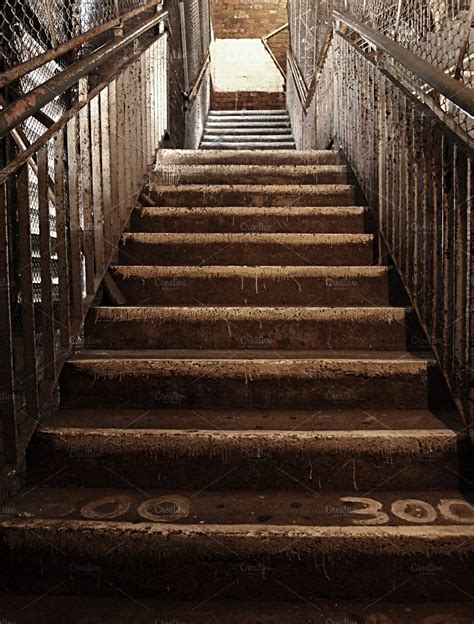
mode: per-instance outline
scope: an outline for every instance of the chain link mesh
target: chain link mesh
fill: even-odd
[[[383,0],[289,0],[289,10],[292,51],[308,86],[310,82],[328,29],[331,24],[331,10],[338,10],[349,13],[453,77],[460,81],[461,88],[474,86],[474,31],[472,24],[471,0],[396,0],[389,3]],[[473,123],[464,113],[433,92],[424,84],[395,64],[391,64],[399,76],[408,78],[436,100],[440,108],[452,118],[470,135],[473,131]]]

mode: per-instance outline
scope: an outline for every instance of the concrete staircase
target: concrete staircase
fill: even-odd
[[[374,225],[338,152],[260,151],[164,151],[147,191],[148,205],[136,209],[121,245],[119,262],[110,269],[117,289],[89,312],[82,349],[67,362],[61,377],[61,409],[39,427],[28,454],[28,487],[11,502],[0,523],[0,580],[3,590],[49,595],[57,609],[72,607],[74,599],[53,597],[57,594],[131,596],[122,613],[145,606],[187,622],[257,622],[304,622],[337,621],[378,622],[469,622],[472,609],[474,549],[474,509],[471,504],[472,458],[468,438],[449,397],[433,355],[391,266],[377,264]]]
[[[285,110],[255,110],[219,111],[211,110],[207,119],[201,143],[200,149],[213,150],[287,150],[296,148],[292,134],[289,113]]]

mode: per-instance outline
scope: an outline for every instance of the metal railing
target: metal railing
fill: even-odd
[[[341,11],[356,18],[366,26],[401,46],[458,81],[460,91],[465,86],[473,87],[474,83],[474,31],[473,27],[474,0],[452,0],[446,1],[426,0],[324,0],[289,0],[289,8],[292,56],[308,89],[314,75],[314,69],[323,52],[332,29],[332,11]],[[406,76],[399,64],[394,61],[392,71],[399,72],[397,77],[403,81],[408,77],[408,84],[415,82],[429,94],[464,131],[474,135],[474,126],[471,118],[462,113],[458,107],[450,107],[435,88],[429,88],[411,72]],[[313,129],[310,121],[308,133],[312,134]]]
[[[18,153],[12,131],[4,141],[4,167],[0,172],[0,283],[2,295],[0,310],[1,359],[0,392],[4,453],[7,462],[15,463],[23,451],[40,416],[50,405],[62,365],[80,338],[84,318],[95,296],[110,262],[115,257],[120,237],[140,192],[168,124],[168,32],[163,28],[168,14],[162,13],[149,18],[134,30],[119,38],[100,59],[94,54],[56,76],[42,92],[0,112],[1,125],[5,133],[19,124],[25,113],[30,115],[72,81],[78,84],[79,100],[34,142]],[[136,44],[131,55],[88,93],[86,76],[97,68],[99,61],[111,60],[121,42]],[[138,38],[145,33],[154,34],[143,41]]]
[[[380,236],[380,261],[394,261],[426,332],[428,349],[433,348],[454,397],[469,426],[473,426],[473,407],[471,396],[474,360],[473,341],[472,251],[473,167],[473,142],[442,106],[419,87],[420,81],[442,94],[445,102],[468,117],[474,115],[474,93],[467,85],[459,89],[459,83],[437,68],[413,59],[403,47],[346,14],[335,12],[334,35],[317,84],[315,98],[316,121],[314,146],[322,148],[332,145],[342,148],[355,172],[364,193],[377,218]],[[393,71],[395,63],[407,70],[406,80],[400,81],[398,71]],[[412,73],[419,79],[407,87]]]

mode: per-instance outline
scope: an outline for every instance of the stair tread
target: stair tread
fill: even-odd
[[[369,277],[386,276],[393,268],[389,266],[374,265],[352,266],[302,266],[260,265],[256,266],[234,265],[209,265],[205,266],[171,265],[167,266],[155,265],[126,265],[116,264],[112,266],[112,270],[125,276],[135,276],[144,277],[185,275],[190,276],[233,276],[253,278],[262,277],[287,278],[298,277],[333,277],[354,279],[358,277]]]
[[[474,524],[473,492],[462,493],[456,490],[424,491],[378,491],[374,493],[343,491],[339,492],[283,491],[261,490],[250,491],[208,490],[204,491],[153,489],[142,492],[132,489],[100,488],[38,487],[31,490],[27,488],[8,504],[15,511],[0,522],[0,527],[44,527],[50,525],[52,529],[59,529],[62,521],[65,530],[80,530],[92,525],[96,531],[107,530],[108,525],[119,539],[121,524],[127,531],[133,526],[139,533],[147,526],[151,532],[164,533],[168,530],[182,531],[191,536],[204,532],[216,535],[227,534],[239,536],[243,539],[257,537],[260,533],[284,537],[296,536],[345,540],[357,535],[377,542],[378,536],[401,538],[406,535],[408,547],[410,539],[440,539],[462,536],[471,537]],[[434,520],[422,523],[415,513],[412,520],[401,518],[390,509],[395,502],[413,499],[429,505],[436,509],[443,499],[461,501],[458,522],[438,511]],[[166,517],[167,507],[163,507],[155,522],[140,515],[139,506],[148,501],[168,499],[182,505],[182,518]],[[372,496],[387,512],[386,522],[378,526],[356,526],[357,522],[372,516],[359,514],[357,510],[364,509],[363,500]],[[117,517],[108,517],[107,509],[100,513],[100,502],[111,498],[126,504]],[[343,500],[346,498],[361,499],[360,502]]]
[[[377,318],[384,317],[388,320],[396,319],[402,321],[408,313],[413,312],[413,307],[379,306],[358,306],[346,307],[277,305],[273,306],[245,305],[195,305],[165,306],[155,305],[149,306],[145,305],[139,306],[96,306],[91,308],[97,319],[113,319],[117,317],[127,320],[151,317],[171,319],[177,317],[188,320],[197,320],[216,317],[232,320],[245,319],[267,319],[288,321],[293,320],[332,318],[337,319],[348,317],[353,319],[362,318]]]
[[[110,597],[68,595],[60,596],[29,593],[22,595],[0,594],[3,617],[19,624],[61,624],[69,619],[72,613],[81,613],[89,624],[133,622],[137,624],[180,624],[255,624],[256,613],[260,624],[320,624],[326,620],[346,624],[366,621],[366,617],[382,613],[392,622],[399,624],[427,623],[431,617],[443,617],[442,623],[471,624],[472,602],[462,602],[462,594],[457,602],[438,602],[434,604],[410,602],[398,603],[381,600],[371,607],[367,608],[367,602],[318,600],[316,609],[312,602],[298,600],[289,589],[283,594],[285,599],[277,602],[262,601],[224,600],[218,598],[200,605],[200,601],[140,599],[141,609],[128,597],[117,595]],[[27,605],[34,605],[34,609],[26,609]],[[280,585],[279,594],[284,589]]]
[[[167,242],[172,243],[200,244],[205,243],[244,243],[255,242],[260,243],[282,241],[289,244],[333,244],[350,242],[361,243],[368,243],[374,240],[374,235],[369,233],[307,233],[241,232],[185,232],[181,233],[167,232],[130,232],[123,234],[122,239],[125,243],[129,240],[139,241],[159,244]]]
[[[459,416],[455,411],[407,410],[362,410],[358,409],[310,410],[269,410],[247,409],[201,410],[168,408],[147,410],[119,408],[113,409],[69,409],[61,408],[54,416],[44,421],[44,425],[56,427],[90,428],[177,429],[184,428],[188,429],[236,431],[240,430],[283,431],[343,431],[422,430],[459,430],[460,425]]]
[[[161,206],[157,205],[155,206],[144,206],[135,209],[137,213],[151,215],[151,216],[172,215],[189,217],[191,215],[201,215],[205,216],[217,214],[230,215],[266,215],[273,216],[277,215],[294,216],[306,215],[315,216],[331,215],[346,216],[355,214],[360,215],[370,212],[370,208],[366,206],[293,206],[295,205],[287,206]]]
[[[358,351],[296,350],[292,351],[284,350],[277,352],[270,350],[175,350],[171,349],[157,350],[109,350],[105,351],[85,349],[69,358],[69,362],[102,361],[112,360],[112,353],[114,362],[121,360],[163,361],[172,360],[233,362],[234,363],[250,363],[254,360],[256,366],[260,363],[303,361],[321,363],[328,362],[353,364],[359,362],[368,362],[404,366],[402,365],[416,364],[420,365],[437,362],[431,352],[385,351]]]

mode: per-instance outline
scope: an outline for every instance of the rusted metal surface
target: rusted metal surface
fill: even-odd
[[[8,461],[12,462],[23,454],[36,422],[51,403],[61,369],[72,349],[77,345],[86,313],[91,305],[111,259],[115,256],[119,238],[136,202],[147,172],[164,135],[167,116],[167,91],[160,88],[167,82],[167,35],[163,32],[122,66],[105,82],[88,92],[82,80],[79,101],[31,145],[23,145],[23,151],[0,172],[1,212],[7,219],[0,233],[8,241],[8,230],[18,222],[19,255],[12,256],[11,244],[2,245],[0,264],[2,284],[6,284],[10,273],[18,286],[0,320],[6,339],[1,345],[0,359],[7,363],[0,390],[12,398],[2,403],[3,434]],[[18,439],[14,399],[14,389],[21,414],[29,416]],[[15,331],[8,323],[14,310],[21,313],[21,332]],[[147,22],[149,29],[163,19],[163,14]],[[18,362],[10,364],[14,343]],[[39,183],[35,193],[31,181]]]
[[[125,35],[102,47],[28,93],[5,108],[0,114],[0,138],[4,136],[16,126],[42,108],[49,102],[90,73],[95,70],[113,55],[127,46],[154,26],[167,18],[167,12],[163,12],[148,19],[139,26]]]
[[[333,11],[334,18],[339,20],[361,35],[367,41],[374,45],[377,49],[386,53],[412,73],[423,80],[440,94],[447,98],[472,117],[474,116],[474,91],[468,87],[461,89],[458,81],[443,72],[422,58],[378,32],[366,26],[360,21],[345,13]]]
[[[342,148],[355,171],[367,199],[377,217],[380,234],[381,263],[393,262],[397,267],[426,333],[426,347],[432,349],[440,363],[453,395],[467,422],[473,423],[473,407],[470,399],[473,360],[472,345],[472,209],[473,157],[472,144],[467,135],[452,130],[445,122],[443,111],[427,107],[418,96],[415,87],[408,89],[389,70],[390,66],[385,55],[374,57],[366,53],[356,38],[336,31],[317,89],[317,146],[323,147],[334,141],[334,146]],[[471,96],[463,102],[468,106]]]

